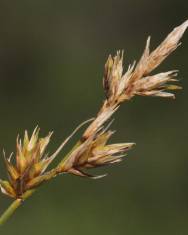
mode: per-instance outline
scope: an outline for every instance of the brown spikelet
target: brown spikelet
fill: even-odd
[[[141,58],[137,65],[133,64],[133,65],[129,67],[127,72],[123,74],[123,55],[118,51],[115,57],[113,59],[110,55],[105,65],[103,84],[106,96],[107,102],[110,106],[113,105],[117,105],[122,102],[130,99],[135,95],[158,96],[163,97],[174,98],[174,95],[165,91],[166,90],[179,89],[179,86],[170,86],[165,83],[174,81],[173,77],[177,75],[177,71],[172,71],[164,73],[153,75],[149,75],[153,70],[161,64],[163,60],[177,48],[180,44],[179,42],[185,31],[188,26],[188,20],[173,30],[159,46],[151,53],[149,49],[150,43],[150,37],[148,38],[145,49]]]
[[[3,192],[14,197],[19,197],[26,192],[27,184],[30,180],[34,178],[43,173],[44,169],[48,164],[48,158],[42,156],[50,140],[52,133],[49,133],[48,137],[42,138],[38,138],[39,130],[40,129],[36,128],[35,129],[30,139],[29,139],[27,131],[25,133],[23,144],[20,138],[18,136],[16,143],[16,165],[11,164],[11,157],[7,158],[4,153],[5,162],[8,174],[10,180],[9,184],[4,181],[0,182]]]
[[[113,133],[112,131],[102,131],[95,134],[97,135],[91,136],[89,138],[69,155],[67,159],[66,159],[60,163],[59,167],[60,171],[64,172],[68,172],[76,175],[83,176],[88,176],[88,173],[84,173],[83,169],[91,168],[95,168],[97,167],[115,163],[120,162],[122,157],[126,155],[125,154],[134,144],[135,143],[130,143],[114,144],[108,145],[106,144],[109,139]],[[89,175],[89,177],[97,178],[94,176]]]

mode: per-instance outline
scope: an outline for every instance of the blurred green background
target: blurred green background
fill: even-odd
[[[0,0],[0,141],[0,149],[4,148],[8,153],[15,150],[15,140],[18,133],[22,134],[26,128],[31,132],[37,124],[41,127],[41,134],[45,135],[51,130],[55,130],[49,150],[53,151],[61,142],[79,123],[95,115],[104,97],[102,86],[103,65],[109,53],[114,53],[118,49],[125,49],[125,67],[135,59],[140,57],[148,35],[152,36],[152,48],[156,47],[159,42],[176,26],[186,20],[188,9],[188,2],[184,0],[160,0],[156,1],[142,0],[100,0],[92,1],[34,0],[30,1],[18,0]],[[97,170],[97,173],[109,172],[109,176],[103,179],[94,181],[68,175],[59,177],[49,183],[44,185],[24,204],[1,230],[1,234],[8,235],[36,234],[75,235],[173,235],[188,234],[188,125],[188,39],[187,32],[182,40],[183,45],[160,66],[160,71],[167,71],[173,69],[180,69],[179,77],[184,90],[178,93],[175,101],[166,99],[137,97],[130,102],[123,105],[116,115],[112,128],[118,130],[113,138],[112,142],[132,141],[137,142],[136,146],[122,164]],[[4,210],[11,201],[1,194],[0,199],[0,213]],[[2,157],[0,163],[0,173],[1,179],[5,177]],[[65,149],[64,154],[69,149],[82,132],[81,131]]]

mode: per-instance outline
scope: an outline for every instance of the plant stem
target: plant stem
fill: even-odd
[[[1,226],[12,216],[15,211],[23,202],[25,200],[33,194],[35,190],[30,190],[28,191],[24,194],[23,194],[22,198],[19,198],[14,201],[7,209],[0,217],[0,226]]]
[[[22,199],[16,199],[8,208],[2,215],[0,218],[0,226],[2,226],[14,212],[21,204],[22,203]]]

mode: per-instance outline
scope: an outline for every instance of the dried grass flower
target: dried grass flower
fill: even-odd
[[[114,132],[109,129],[111,122],[106,124],[117,110],[122,102],[128,101],[137,95],[146,96],[152,96],[168,98],[175,98],[175,96],[171,91],[182,88],[176,84],[178,82],[177,78],[178,70],[173,70],[154,74],[150,74],[165,60],[180,44],[180,40],[185,31],[188,26],[188,20],[173,30],[156,49],[150,52],[150,36],[146,43],[145,49],[138,63],[135,62],[129,66],[126,72],[124,72],[123,63],[123,51],[117,51],[115,57],[109,56],[105,64],[103,81],[103,85],[106,97],[96,117],[83,123],[76,128],[70,136],[65,139],[59,147],[53,154],[49,155],[45,151],[51,139],[52,131],[45,138],[39,138],[39,127],[35,128],[30,138],[26,130],[23,141],[18,137],[16,141],[16,153],[15,158],[12,153],[8,158],[4,152],[4,160],[8,176],[8,180],[0,180],[0,185],[2,193],[10,197],[15,199],[11,206],[5,212],[0,218],[0,224],[4,223],[24,200],[32,195],[32,194],[40,184],[50,180],[60,174],[67,173],[83,177],[95,178],[100,178],[106,175],[93,176],[86,171],[89,169],[120,162],[127,152],[133,147],[134,143],[123,143],[107,144],[110,138]],[[77,130],[88,122],[91,122],[81,137],[67,155],[55,167],[49,170],[49,166],[53,161],[61,152],[64,146],[70,139],[74,135]]]

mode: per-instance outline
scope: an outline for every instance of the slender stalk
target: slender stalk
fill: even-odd
[[[8,220],[17,208],[21,205],[22,201],[22,199],[16,199],[8,208],[2,215],[0,218],[0,226],[1,226]]]
[[[24,201],[25,200],[33,194],[35,190],[31,190],[27,192],[21,197],[23,198],[19,199],[16,199],[5,211],[1,216],[0,219],[0,226],[1,226],[12,216],[15,211]]]

